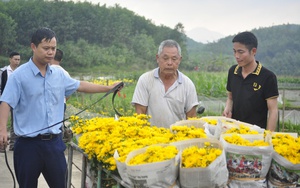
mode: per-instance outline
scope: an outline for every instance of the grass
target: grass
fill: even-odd
[[[300,133],[300,124],[293,124],[291,121],[286,121],[288,122],[284,122],[284,126],[281,121],[280,123],[279,130],[279,132],[290,132],[297,133],[299,137]]]

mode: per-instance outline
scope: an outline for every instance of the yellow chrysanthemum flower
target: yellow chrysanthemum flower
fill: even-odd
[[[294,164],[300,164],[300,137],[296,138],[290,135],[291,134],[278,133],[272,136],[272,142],[274,150],[275,151],[289,161]]]
[[[178,154],[178,151],[176,147],[171,145],[167,146],[153,145],[147,148],[145,152],[137,155],[130,160],[128,164],[131,165],[138,165],[142,164],[158,162],[172,159],[173,158]]]
[[[78,141],[78,146],[87,154],[88,158],[97,160],[105,168],[111,170],[116,168],[113,155],[116,150],[117,150],[120,157],[117,159],[121,162],[124,162],[128,154],[133,150],[156,144],[166,144],[177,141],[192,138],[206,138],[206,134],[202,128],[188,127],[177,127],[175,132],[165,128],[160,128],[155,126],[151,126],[148,120],[150,116],[143,114],[135,114],[132,116],[126,116],[120,117],[118,121],[111,117],[97,117],[89,119],[84,119],[74,116],[70,119],[72,125],[72,129],[75,134],[80,134],[81,136]]]
[[[251,142],[248,140],[244,138],[238,134],[236,133],[234,133],[230,136],[225,136],[224,139],[226,142],[237,145],[242,146],[267,146],[271,145],[269,143],[264,141],[265,140],[255,140],[252,142]]]
[[[206,142],[204,147],[202,148],[197,147],[199,146],[191,146],[187,148],[184,149],[182,153],[182,168],[191,168],[200,167],[205,168],[209,166],[216,158],[222,154],[222,150],[218,148],[213,148],[209,142]]]

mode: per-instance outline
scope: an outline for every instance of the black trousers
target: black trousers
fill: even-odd
[[[67,166],[66,159],[64,153],[66,146],[62,139],[61,133],[59,135],[54,138],[49,139],[45,140],[40,137],[28,138],[21,137],[17,138],[15,145],[14,152],[14,165],[16,177],[20,188],[38,188],[38,179],[41,173],[43,175],[50,188],[66,188]]]

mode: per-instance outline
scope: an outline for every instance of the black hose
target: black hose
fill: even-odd
[[[8,168],[10,172],[13,179],[13,184],[14,184],[13,188],[16,188],[16,183],[14,175],[10,167],[8,162],[6,148],[6,144],[4,147],[5,161]]]

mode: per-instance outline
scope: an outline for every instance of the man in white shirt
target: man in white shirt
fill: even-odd
[[[147,114],[151,116],[150,121],[151,125],[161,127],[169,128],[169,126],[177,121],[183,120],[192,117],[196,117],[196,109],[199,103],[194,83],[185,75],[178,70],[180,64],[182,59],[180,46],[175,40],[165,40],[160,44],[156,58],[158,65],[158,67],[141,75],[136,86],[133,97],[132,102],[131,102],[135,107],[137,114]]]

